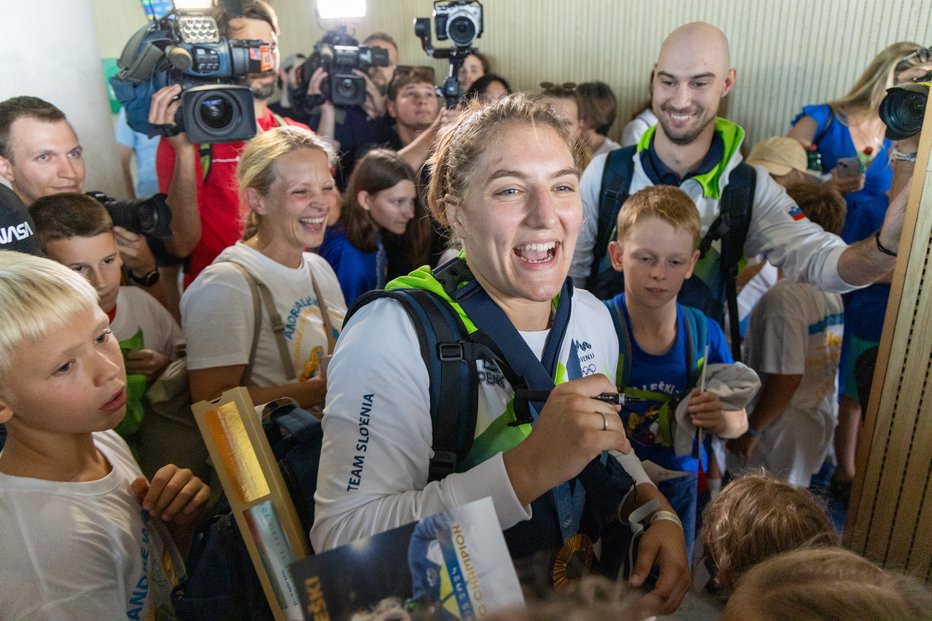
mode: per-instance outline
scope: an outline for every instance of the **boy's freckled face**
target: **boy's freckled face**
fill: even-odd
[[[83,275],[97,291],[100,307],[108,314],[115,306],[120,285],[122,262],[112,233],[106,232],[92,237],[75,237],[59,240],[49,241],[46,245],[47,256],[52,259],[65,265]]]
[[[0,402],[0,419],[7,422],[12,433],[35,433],[76,434],[111,429],[124,418],[126,401],[124,364],[118,343],[109,330],[107,316],[98,308],[80,313],[60,327],[50,330],[36,343],[24,343],[14,351]]]
[[[693,235],[685,230],[675,228],[670,224],[656,217],[648,217],[638,222],[629,232],[623,243],[611,242],[610,251],[614,267],[624,272],[626,299],[629,305],[635,303],[650,308],[659,308],[674,301],[685,280],[690,277],[698,257]]]

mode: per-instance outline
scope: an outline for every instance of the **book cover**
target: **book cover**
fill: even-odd
[[[448,621],[481,619],[498,610],[524,606],[522,592],[491,499],[485,498],[395,529],[299,560],[290,567],[306,619],[310,621],[406,621]]]

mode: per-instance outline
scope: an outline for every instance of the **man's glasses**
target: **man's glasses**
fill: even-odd
[[[541,82],[539,85],[543,95],[548,95],[561,96],[575,93],[578,85],[574,82],[555,83],[551,82]]]
[[[395,79],[399,79],[401,77],[406,77],[412,74],[416,74],[420,77],[426,77],[428,81],[435,83],[435,71],[433,67],[428,66],[397,65],[395,68]]]

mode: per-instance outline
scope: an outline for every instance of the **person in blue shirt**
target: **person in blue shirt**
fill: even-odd
[[[622,408],[621,414],[631,443],[638,457],[669,470],[689,473],[657,484],[683,522],[687,547],[690,551],[695,537],[698,500],[697,483],[701,462],[708,466],[708,459],[699,444],[685,454],[678,454],[674,447],[677,405],[685,398],[689,422],[695,427],[722,439],[741,436],[747,428],[746,410],[724,411],[719,394],[699,390],[702,365],[718,363],[731,364],[733,360],[720,326],[700,311],[677,304],[676,298],[683,283],[691,274],[700,255],[696,247],[700,226],[698,212],[690,198],[677,187],[660,185],[644,188],[627,199],[619,213],[616,239],[608,245],[613,267],[624,274],[624,292],[607,302],[615,318],[620,342],[631,344],[622,348],[616,380],[619,391],[637,400]],[[694,334],[707,334],[708,355],[699,340]]]
[[[409,270],[426,263],[429,240],[429,222],[419,202],[416,190],[417,176],[411,167],[393,150],[379,149],[370,152],[359,161],[350,178],[343,200],[340,219],[335,226],[328,228],[323,242],[318,251],[331,265],[338,277],[347,305],[351,305],[358,296],[370,290],[383,288],[387,280],[388,264],[382,237],[384,230],[402,238]]]

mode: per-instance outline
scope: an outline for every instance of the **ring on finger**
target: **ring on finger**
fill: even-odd
[[[602,430],[604,431],[608,430],[608,427],[607,418],[604,413],[600,412],[596,412],[602,417],[602,424],[603,422]]]

